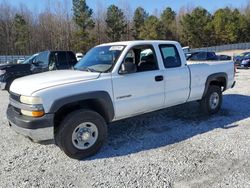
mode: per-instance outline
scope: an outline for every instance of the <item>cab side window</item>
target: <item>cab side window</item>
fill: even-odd
[[[181,60],[177,49],[175,45],[167,44],[169,45],[159,45],[159,46],[161,53],[165,69],[166,68],[171,68],[180,67],[181,65]]]
[[[46,67],[48,64],[48,54],[50,53],[46,52],[43,52],[39,54],[34,61],[36,63],[40,66],[42,67]]]
[[[57,68],[60,69],[69,69],[69,65],[67,61],[67,59],[66,52],[56,52],[55,54],[57,58]]]
[[[127,61],[131,62],[135,64],[137,68],[137,72],[141,72],[148,71],[157,70],[158,68],[158,64],[154,49],[153,50],[153,46],[149,45],[138,45],[140,46],[136,46],[130,49],[126,56],[124,60],[125,62]]]
[[[67,59],[70,66],[70,67],[74,67],[77,62],[77,60],[75,54],[72,52],[67,52]]]

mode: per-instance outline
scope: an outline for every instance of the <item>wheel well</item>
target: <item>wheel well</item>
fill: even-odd
[[[211,81],[209,84],[210,85],[215,85],[220,87],[223,88],[223,91],[226,90],[226,85],[227,83],[226,78],[222,77],[220,77],[216,78],[216,79]]]
[[[110,122],[111,121],[107,112],[105,109],[104,104],[103,106],[102,102],[97,99],[87,99],[89,100],[84,100],[75,102],[73,103],[67,104],[63,106],[55,113],[54,120],[54,129],[56,133],[57,128],[58,128],[65,117],[72,112],[81,109],[89,109],[94,111],[98,113],[104,118],[106,122]]]
[[[227,86],[227,77],[226,73],[215,73],[217,74],[210,75],[207,79],[205,86],[204,92],[203,93],[202,98],[205,97],[206,94],[208,90],[209,86],[213,85],[218,86],[222,88],[222,91],[225,91]]]

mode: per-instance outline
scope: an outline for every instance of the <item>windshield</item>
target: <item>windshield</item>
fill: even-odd
[[[249,54],[250,54],[249,52],[246,52],[242,53],[237,56],[242,57],[243,57]]]
[[[33,55],[24,61],[20,63],[22,64],[26,64],[33,63],[31,61],[39,54],[35,54]]]
[[[106,72],[110,70],[111,69],[118,59],[125,46],[121,46],[115,45],[117,46],[110,45],[108,46],[100,46],[92,48],[75,66],[75,69],[80,70],[88,71],[93,72]]]
[[[244,58],[248,59],[249,57],[250,59],[250,53],[246,55],[245,56]]]

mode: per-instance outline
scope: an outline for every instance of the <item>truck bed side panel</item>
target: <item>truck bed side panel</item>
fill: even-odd
[[[227,89],[231,87],[234,81],[234,66],[232,62],[214,62],[194,63],[190,63],[189,61],[188,65],[190,69],[191,75],[191,89],[190,96],[188,100],[189,101],[200,100],[202,97],[205,89],[205,85],[208,77],[209,76],[216,73],[226,73],[228,82],[227,83],[227,87],[224,89]]]

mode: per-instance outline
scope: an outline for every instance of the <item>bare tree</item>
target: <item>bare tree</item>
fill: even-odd
[[[108,40],[105,33],[105,27],[106,11],[103,4],[101,0],[97,0],[96,3],[95,11],[94,15],[94,19],[96,24],[95,25],[94,31],[97,39],[97,44],[104,43],[102,42],[107,42]]]
[[[119,4],[125,16],[126,23],[127,27],[126,28],[126,32],[124,36],[121,38],[124,40],[132,40],[132,25],[133,11],[129,3],[129,1],[125,0],[120,0]]]
[[[82,15],[82,19],[76,23],[74,19],[76,16],[71,9],[72,0],[46,0],[46,5],[42,11],[37,8],[30,10],[23,2],[17,6],[12,5],[6,0],[2,0],[0,3],[0,54],[8,55],[22,53],[22,55],[30,55],[37,52],[50,49],[54,50],[58,49],[63,50],[86,50],[97,44],[108,42],[111,40],[107,32],[107,7],[103,0],[96,0],[96,4],[94,8],[94,15],[91,9],[91,15],[86,18],[86,16]],[[119,0],[118,2],[119,6],[117,8],[122,16],[122,20],[124,27],[116,27],[114,23],[119,23],[119,21],[115,22],[116,16],[109,15],[109,20],[111,20],[109,27],[114,28],[113,33],[121,32],[116,40],[132,40],[134,36],[132,31],[133,25],[133,11],[128,0]],[[184,30],[180,23],[187,14],[191,14],[194,10],[195,6],[193,4],[189,4],[180,8],[171,24],[164,21],[167,27],[164,29],[158,29],[166,32],[166,28],[172,28],[171,30],[173,34],[172,38],[177,40],[186,45],[190,45],[190,43],[184,40],[183,37],[190,38],[190,33]],[[250,25],[250,0],[248,3],[239,10],[229,12],[225,17],[230,17],[238,15],[237,28],[238,32],[236,37],[239,42],[249,41]],[[21,25],[17,30],[17,23],[15,26],[15,15],[19,15],[23,18],[23,22],[25,25],[25,30],[29,35],[24,39],[28,42],[20,51],[20,45],[16,45],[23,41],[24,36],[16,33],[21,33]],[[155,9],[152,14],[156,16],[155,18],[161,21],[158,25],[163,25],[163,19],[159,17],[163,14],[163,9]],[[198,44],[204,44],[206,40],[212,41],[209,37],[202,37],[199,42],[195,41],[197,37],[191,40]],[[75,35],[80,27],[84,28],[84,32],[79,35]],[[91,27],[85,27],[89,20],[94,21]],[[211,33],[218,35],[215,28],[211,26]],[[149,29],[153,25],[150,21],[147,26]],[[76,43],[81,43],[81,48],[76,47]],[[162,39],[167,39],[169,35],[165,35]],[[213,13],[210,19],[215,19]],[[207,30],[203,26],[200,30]],[[138,30],[138,35],[140,35],[142,31]],[[231,41],[224,41],[225,44]],[[167,14],[165,18],[169,18]],[[144,26],[144,22],[140,25]],[[86,1],[82,0],[81,3]]]
[[[13,21],[16,11],[16,9],[15,9],[9,5],[5,0],[4,2],[0,4],[0,12],[1,32],[2,37],[0,41],[1,41],[1,48],[5,54],[12,54],[15,50],[13,38]]]

